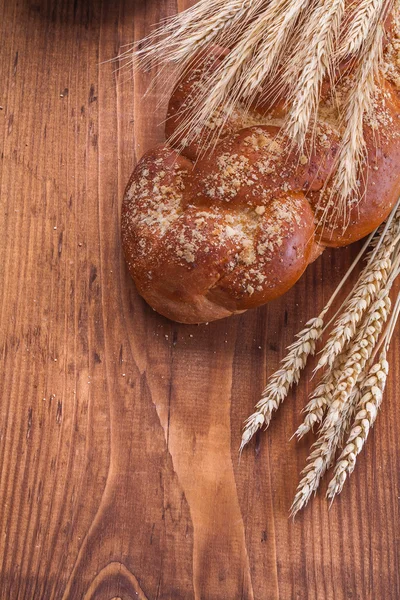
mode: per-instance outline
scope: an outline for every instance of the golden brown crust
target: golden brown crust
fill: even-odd
[[[185,142],[186,131],[180,131],[184,111],[202,76],[193,67],[176,87],[170,101],[166,132],[179,151],[167,144],[157,147],[143,157],[133,174],[125,193],[122,215],[123,245],[129,268],[140,293],[155,310],[172,319],[186,323],[208,322],[258,306],[286,292],[299,278],[308,264],[320,254],[325,246],[341,246],[364,237],[384,220],[400,194],[400,101],[394,86],[382,79],[373,115],[366,118],[365,135],[368,158],[360,185],[360,199],[351,207],[349,219],[339,215],[335,218],[335,199],[329,186],[339,146],[340,124],[329,97],[329,86],[323,89],[324,103],[316,126],[313,150],[309,155],[296,153],[281,130],[285,108],[282,99],[273,106],[260,105],[246,114],[239,108],[225,122],[219,142],[210,153],[202,153],[202,140],[213,134],[217,122],[209,122],[198,134],[196,142]],[[210,59],[212,66],[223,60],[224,52],[220,48]],[[330,217],[323,229],[317,225],[324,210]]]
[[[122,214],[123,245],[129,269],[142,296],[160,313],[175,320],[188,323],[214,320],[264,303],[287,291],[300,276],[309,262],[314,248],[314,217],[309,203],[301,192],[282,192],[265,204],[230,205],[206,204],[188,199],[191,182],[198,177],[192,163],[167,146],[159,146],[145,155],[136,168],[126,189]]]

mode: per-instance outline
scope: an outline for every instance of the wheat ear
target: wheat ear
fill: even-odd
[[[217,43],[219,37],[236,23],[240,28],[242,25],[241,20],[253,6],[260,4],[260,0],[256,2],[249,0],[217,0],[211,3],[207,0],[200,0],[198,3],[169,20],[147,37],[136,49],[133,55],[133,60],[138,61],[145,69],[153,62],[159,65],[168,62],[190,62],[196,54],[213,43]]]
[[[336,464],[333,477],[328,487],[327,497],[333,500],[335,496],[341,492],[347,478],[354,470],[357,457],[366,442],[369,432],[375,421],[381,404],[388,373],[389,367],[386,357],[394,330],[399,316],[400,308],[400,293],[397,298],[387,329],[379,346],[383,346],[378,360],[371,368],[364,379],[361,389],[361,397],[351,431],[344,449]],[[396,247],[393,266],[387,286],[389,292],[392,285],[399,274],[400,254],[400,248]]]
[[[273,413],[279,406],[286,397],[293,384],[299,381],[301,370],[305,367],[309,355],[314,353],[316,342],[322,333],[324,312],[319,317],[312,319],[307,323],[305,328],[295,337],[299,338],[288,348],[289,352],[285,358],[281,361],[281,368],[270,377],[267,385],[262,393],[260,401],[257,403],[255,412],[246,420],[240,447],[240,452],[262,426],[268,427]]]
[[[316,114],[319,105],[321,84],[327,73],[332,75],[333,69],[332,58],[345,8],[345,0],[320,0],[309,21],[290,60],[289,65],[284,77],[289,82],[296,81],[296,86],[292,84],[290,98],[292,105],[288,118],[286,128],[291,137],[296,141],[301,149],[304,144],[312,116]]]
[[[390,301],[387,288],[379,294],[379,298],[371,306],[364,321],[361,325],[354,342],[349,349],[346,361],[342,367],[343,371],[340,377],[329,408],[321,429],[320,435],[308,460],[308,464],[302,472],[303,476],[298,486],[291,510],[292,517],[307,504],[313,492],[317,490],[322,477],[331,464],[337,448],[343,435],[343,430],[347,423],[349,412],[357,395],[357,381],[371,356],[390,309]]]
[[[331,367],[329,371],[326,371],[320,382],[310,397],[309,401],[303,411],[305,415],[303,422],[298,428],[294,434],[299,440],[310,431],[312,431],[314,427],[322,422],[326,412],[333,400],[333,397],[343,370],[344,364],[346,361],[346,355],[343,353],[337,357],[334,363]]]
[[[353,425],[345,447],[341,454],[335,467],[334,474],[327,491],[327,497],[333,500],[335,496],[341,492],[347,477],[352,473],[355,467],[357,456],[361,451],[367,439],[368,434],[374,423],[382,400],[383,393],[386,383],[389,367],[386,357],[386,350],[383,350],[378,361],[370,370],[362,386],[361,395],[361,399],[357,407],[357,411]]]
[[[374,30],[381,16],[384,12],[387,0],[361,0],[357,5],[357,9],[354,13],[345,33],[341,40],[338,52],[338,61],[345,60],[358,54],[364,48],[370,37],[374,35]]]
[[[380,22],[376,28],[376,34],[371,38],[370,45],[355,71],[354,84],[351,88],[345,106],[345,119],[346,127],[342,138],[332,190],[332,194],[336,195],[336,206],[334,214],[330,219],[337,219],[339,215],[343,215],[346,224],[350,213],[349,209],[351,205],[359,201],[359,177],[361,165],[367,162],[367,152],[363,129],[364,115],[371,112],[375,90],[375,80],[377,75],[382,53],[382,44],[384,31],[383,26]]]
[[[365,312],[387,281],[391,264],[390,258],[397,241],[400,230],[400,201],[398,201],[385,225],[380,231],[378,244],[367,255],[367,264],[361,272],[358,280],[350,296],[341,307],[342,312],[329,336],[317,365],[315,371],[327,365],[331,367],[337,357],[342,351],[344,347],[354,336],[357,326]]]
[[[244,99],[249,98],[254,99],[255,94],[260,93],[261,86],[270,75],[273,79],[277,69],[283,58],[283,52],[287,47],[288,40],[293,33],[300,17],[310,6],[310,0],[295,0],[288,5],[287,0],[276,0],[272,4],[274,8],[274,12],[271,16],[265,35],[258,46],[256,47],[246,73],[242,73],[240,84],[240,94]],[[263,98],[265,98],[271,93],[264,91]]]

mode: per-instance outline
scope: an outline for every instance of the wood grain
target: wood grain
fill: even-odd
[[[288,441],[298,422],[308,389],[305,383],[285,404],[270,429],[238,460],[237,451],[242,423],[256,401],[266,379],[303,322],[318,311],[356,252],[356,247],[326,254],[317,261],[289,294],[266,307],[226,321],[198,327],[176,325],[157,315],[139,298],[122,259],[119,232],[119,212],[124,186],[138,157],[162,137],[161,85],[143,99],[150,75],[115,71],[115,64],[107,62],[126,44],[148,32],[152,23],[190,4],[183,0],[1,0],[0,5],[0,65],[1,315],[0,332],[2,399],[0,406],[0,600],[100,599],[305,600],[394,600],[400,597],[399,565],[400,537],[399,518],[400,478],[398,380],[400,375],[399,334],[395,338],[390,357],[391,375],[381,414],[351,481],[330,511],[322,491],[293,524],[288,518],[288,511],[311,439],[297,445]]]

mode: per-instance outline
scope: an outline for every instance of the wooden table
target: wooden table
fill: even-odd
[[[400,478],[398,388],[400,369],[398,333],[392,346],[390,380],[378,423],[344,492],[330,510],[323,489],[294,523],[288,519],[288,511],[311,440],[298,444],[288,441],[300,420],[308,389],[306,382],[288,399],[269,430],[237,460],[242,423],[254,405],[266,379],[305,320],[317,314],[356,253],[357,247],[324,254],[285,297],[259,310],[206,326],[180,326],[157,315],[138,297],[121,256],[119,217],[122,192],[136,160],[161,137],[165,103],[158,106],[162,85],[142,99],[151,76],[116,70],[117,65],[109,61],[128,43],[149,31],[151,24],[190,3],[161,0],[4,0],[0,2],[1,369],[2,397],[0,408],[0,600],[92,599],[255,600],[394,600],[400,598],[399,563],[400,538],[399,521]]]

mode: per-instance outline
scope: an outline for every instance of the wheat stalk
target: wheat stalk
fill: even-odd
[[[327,497],[333,500],[335,496],[341,492],[347,478],[354,470],[357,457],[366,442],[369,432],[375,422],[382,400],[389,369],[389,365],[386,359],[391,340],[400,312],[400,295],[399,293],[387,328],[381,343],[383,347],[378,360],[369,370],[363,381],[360,392],[361,397],[357,407],[357,412],[345,447],[336,464],[333,476],[327,491]],[[399,244],[394,252],[393,266],[387,286],[388,293],[399,273],[400,255]]]
[[[389,323],[381,342],[377,344],[378,338],[390,310],[390,292],[394,282],[400,273],[400,243],[396,224],[400,227],[400,215],[397,210],[394,222],[389,220],[380,235],[381,246],[376,245],[374,252],[378,254],[380,247],[387,247],[390,266],[385,286],[378,292],[375,302],[370,306],[362,324],[358,327],[356,339],[347,344],[336,357],[334,363],[326,373],[306,408],[307,413],[305,420],[296,433],[301,437],[314,426],[316,422],[322,422],[326,410],[327,412],[320,435],[308,460],[291,509],[293,516],[306,505],[311,495],[318,488],[321,478],[332,463],[337,448],[342,446],[344,436],[352,423],[351,432],[336,468],[333,479],[328,490],[328,497],[332,498],[340,492],[347,476],[354,468],[356,457],[361,450],[369,431],[367,422],[362,422],[360,431],[358,420],[363,414],[365,402],[375,400],[368,415],[370,427],[375,418],[374,407],[378,407],[381,397],[375,385],[376,381],[371,376],[380,369],[373,367],[366,378],[363,373],[366,366],[374,361],[374,357],[382,343],[384,346],[381,357],[386,354],[400,311],[400,293]],[[328,384],[333,381],[333,390]],[[353,421],[353,414],[357,412]]]
[[[323,475],[332,464],[337,449],[343,446],[344,436],[355,421],[365,394],[366,381],[364,372],[368,365],[372,364],[380,346],[384,343],[386,352],[400,311],[400,294],[387,328],[380,343],[379,338],[390,311],[390,292],[394,282],[400,273],[400,199],[385,224],[379,228],[379,235],[371,234],[319,317],[308,322],[304,330],[299,333],[296,342],[289,347],[289,352],[281,364],[281,368],[271,376],[255,411],[246,421],[240,447],[240,452],[262,426],[268,427],[273,414],[287,395],[292,385],[298,382],[309,356],[314,353],[316,343],[333,319],[324,328],[324,319],[340,290],[371,243],[372,249],[367,255],[367,265],[362,271],[358,282],[350,296],[342,305],[339,311],[358,304],[362,282],[365,292],[371,296],[363,307],[362,312],[355,322],[354,329],[345,341],[340,338],[340,349],[336,348],[334,358],[323,362],[328,368],[305,408],[306,417],[295,434],[300,438],[317,424],[322,423],[319,437],[313,448],[302,475],[291,510],[293,516],[306,505],[311,496],[317,489]],[[378,270],[378,265],[384,272],[384,276],[373,274],[373,280],[369,279],[370,268]],[[344,461],[338,472],[338,480],[343,480]],[[358,299],[355,303],[350,303],[354,294]]]

